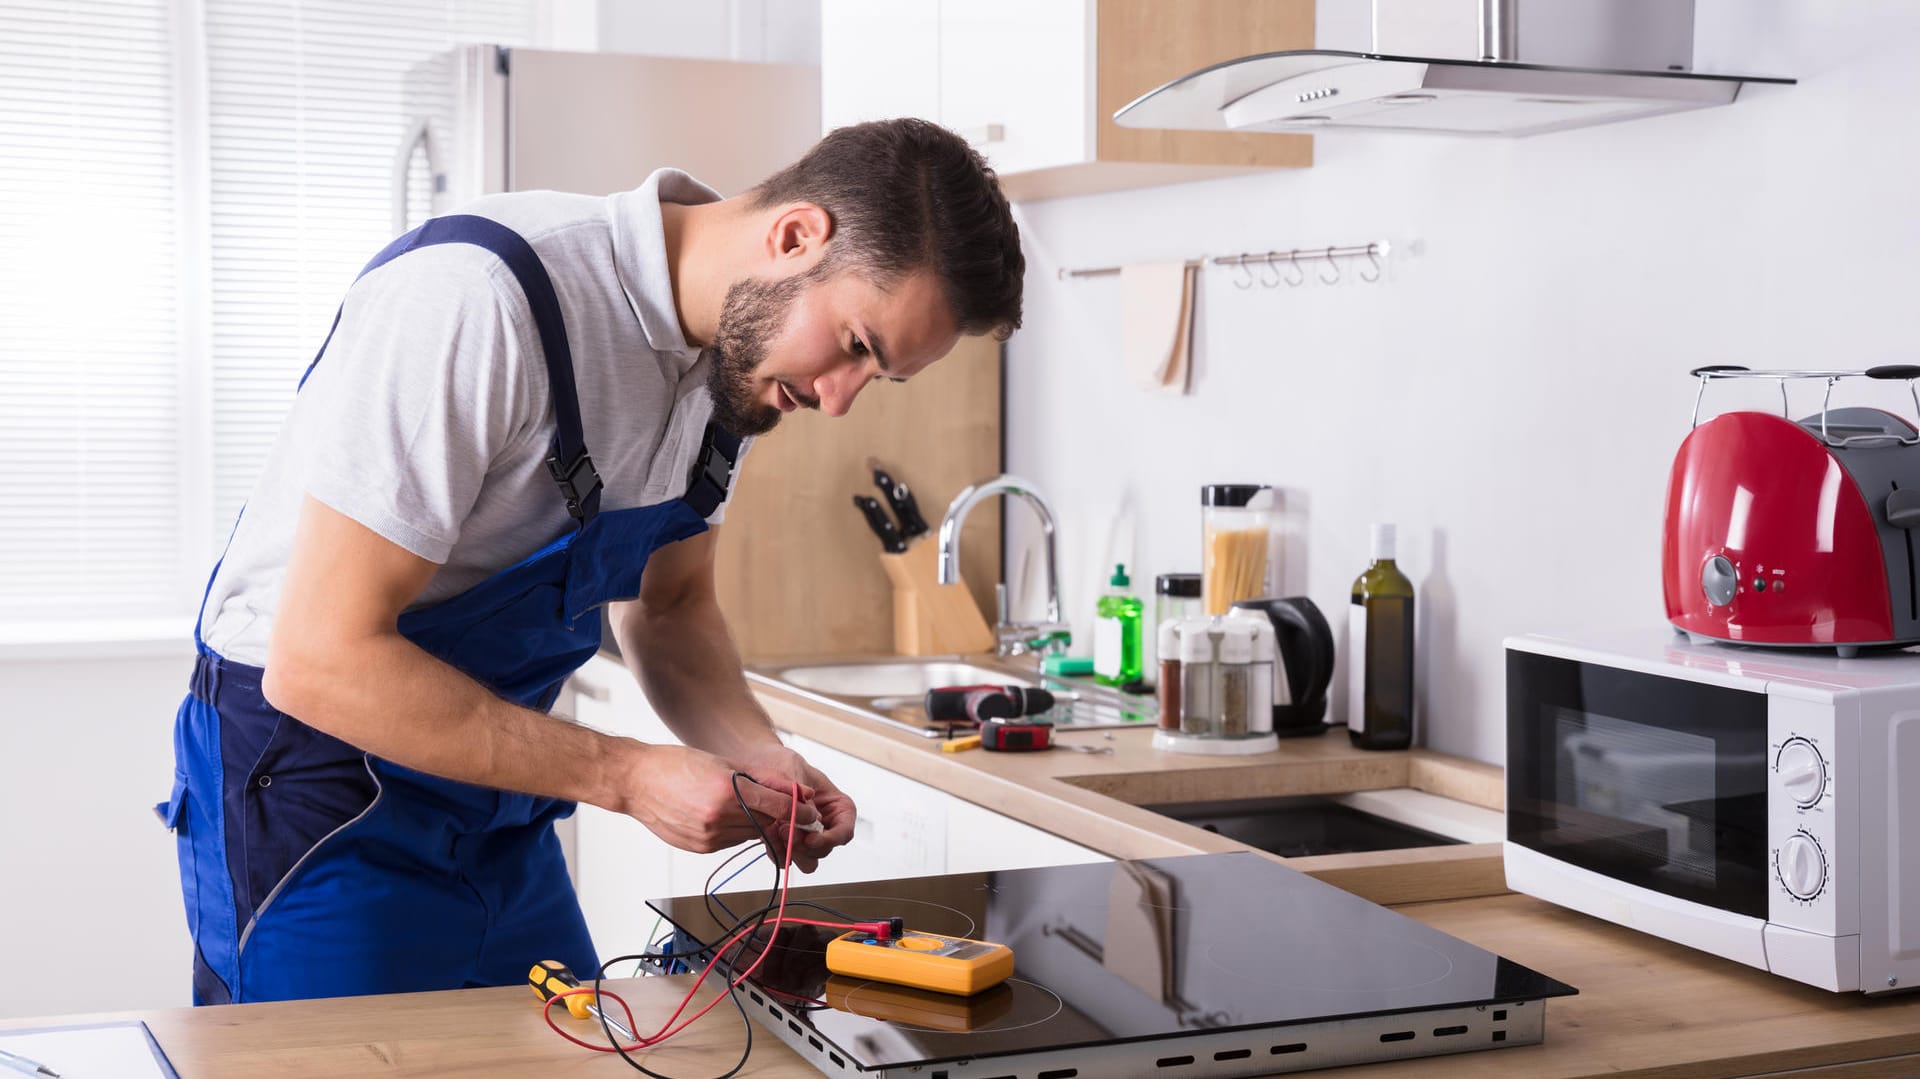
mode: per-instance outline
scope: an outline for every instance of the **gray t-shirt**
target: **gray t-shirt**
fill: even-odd
[[[526,300],[513,276],[496,256],[471,244],[445,244],[410,251],[362,277],[348,292],[332,342],[297,397],[251,495],[204,606],[203,638],[217,653],[239,662],[263,666],[303,494],[311,496],[440,568],[413,606],[430,605],[466,590],[575,527],[545,463],[554,425],[546,368]],[[660,170],[635,190],[603,198],[550,192],[512,193],[481,198],[459,211],[498,220],[524,237],[539,256],[557,292],[571,348],[585,442],[604,484],[601,511],[657,504],[682,496],[712,408],[704,363],[681,331],[667,265],[660,202],[695,204],[716,201],[720,195],[677,170]]]

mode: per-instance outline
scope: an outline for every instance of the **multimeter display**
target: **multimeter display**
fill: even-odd
[[[971,995],[1000,984],[1014,972],[1013,952],[1002,944],[911,931],[893,939],[884,939],[856,930],[828,942],[825,964],[832,973],[959,995]]]

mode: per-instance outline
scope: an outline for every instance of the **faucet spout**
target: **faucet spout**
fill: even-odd
[[[959,534],[966,517],[979,502],[996,495],[1012,495],[1021,497],[1033,508],[1041,524],[1048,597],[1046,617],[1049,624],[1061,623],[1059,585],[1056,561],[1056,525],[1050,506],[1034,484],[1022,478],[1008,474],[974,484],[961,491],[950,504],[942,520],[938,533],[939,556],[937,578],[940,584],[949,585],[959,581]]]

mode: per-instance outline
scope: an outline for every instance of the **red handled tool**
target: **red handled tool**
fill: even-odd
[[[1010,719],[984,721],[980,727],[981,744],[984,749],[1000,751],[1020,751],[1051,749],[1053,725],[1049,721],[1034,719]]]

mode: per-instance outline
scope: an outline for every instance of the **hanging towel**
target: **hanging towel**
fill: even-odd
[[[1181,261],[1122,266],[1121,275],[1123,355],[1134,384],[1147,391],[1184,395],[1188,387],[1195,267]]]

